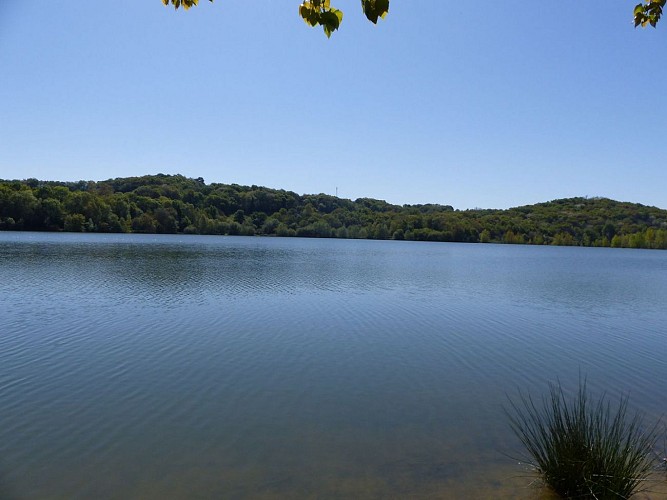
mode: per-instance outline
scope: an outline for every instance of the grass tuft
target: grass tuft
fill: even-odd
[[[653,468],[655,460],[653,449],[657,436],[656,427],[645,433],[641,415],[636,413],[631,419],[627,417],[628,397],[623,398],[617,406],[612,406],[604,395],[597,401],[592,402],[584,381],[579,384],[578,394],[569,402],[560,384],[550,384],[549,396],[542,399],[542,405],[538,407],[530,396],[521,394],[518,402],[510,401],[510,408],[506,409],[512,429],[524,446],[529,457],[528,461],[552,490],[563,498],[615,499],[626,499],[646,489],[647,480]]]

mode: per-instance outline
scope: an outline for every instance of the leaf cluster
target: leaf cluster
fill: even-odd
[[[303,20],[311,27],[321,25],[327,37],[330,37],[332,33],[338,29],[343,19],[343,12],[338,9],[331,7],[330,0],[306,0],[299,6],[299,13]]]
[[[339,29],[343,19],[343,12],[340,10],[331,6],[330,0],[303,0],[299,7],[299,14],[305,23],[312,27],[321,25],[327,37],[330,37],[333,32]],[[389,11],[389,0],[361,0],[362,10],[368,20],[377,25],[378,19],[384,19]],[[175,9],[182,7],[186,10],[193,6],[198,5],[199,0],[161,0],[164,5],[173,5]]]
[[[377,25],[378,18],[384,19],[388,13],[389,9],[389,0],[362,0],[362,9],[368,20]]]
[[[339,28],[343,18],[343,12],[330,6],[330,0],[304,0],[299,9],[299,13],[302,18],[309,26],[313,27],[318,25],[322,26],[327,37],[330,37],[333,32]],[[389,9],[389,0],[361,0],[362,10],[369,21],[377,25],[378,18],[384,19],[388,13]]]
[[[644,2],[637,4],[634,10],[634,23],[635,27],[640,26],[645,27],[649,25],[655,28],[661,17],[667,0],[645,0]]]
[[[172,4],[176,10],[177,9],[182,6],[184,10],[188,10],[191,7],[198,5],[199,0],[162,0],[162,3],[166,6]],[[208,0],[212,2],[214,0]]]

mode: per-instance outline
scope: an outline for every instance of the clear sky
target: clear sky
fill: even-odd
[[[342,198],[374,197],[394,203],[441,203],[460,208],[503,208],[573,196],[602,196],[667,208],[667,64],[667,18],[657,29],[635,30],[631,22],[634,1],[590,0],[528,3],[516,0],[464,2],[425,0],[391,0],[390,16],[375,26],[364,19],[358,0],[331,0],[346,15],[340,30],[327,40],[320,28],[308,28],[297,15],[299,0],[217,0],[186,11],[164,7],[160,1],[0,0],[0,178],[36,178],[50,180],[95,180],[158,173],[178,173],[215,182],[261,185],[304,193],[338,193]]]

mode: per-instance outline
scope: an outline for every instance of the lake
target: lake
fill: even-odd
[[[526,465],[518,462],[521,449],[509,428],[502,406],[520,390],[541,397],[550,381],[560,380],[567,390],[576,390],[580,374],[596,394],[630,395],[630,406],[655,420],[667,410],[667,252],[622,249],[245,237],[0,233],[0,497],[10,499],[343,498],[546,498]]]

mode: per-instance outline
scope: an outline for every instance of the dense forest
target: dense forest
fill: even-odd
[[[220,235],[260,235],[463,242],[597,246],[667,249],[667,210],[602,198],[571,198],[502,210],[483,209],[455,210],[450,206],[433,204],[396,206],[381,200],[362,198],[353,201],[325,194],[299,195],[293,192],[262,187],[207,183],[201,178],[193,179],[178,175],[157,174],[142,177],[120,178],[97,182],[88,181],[70,182],[27,180],[0,181],[0,230],[64,231],[209,234]]]

